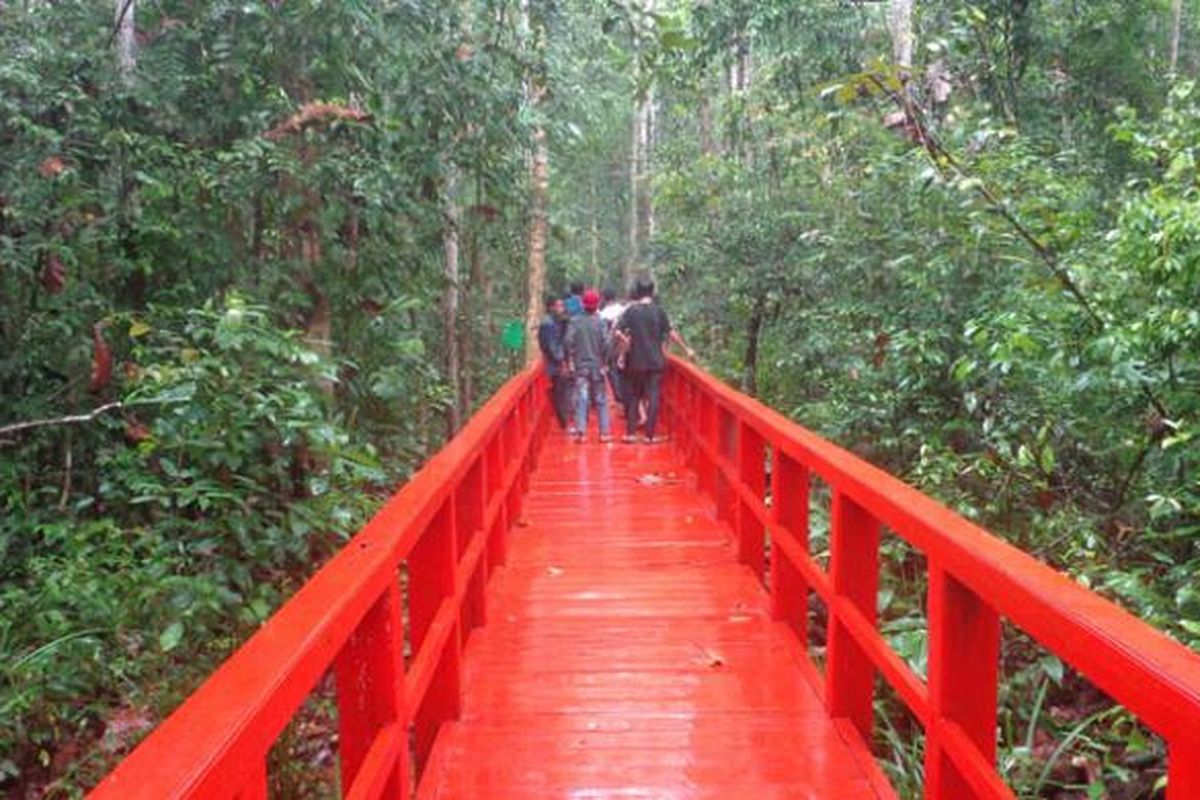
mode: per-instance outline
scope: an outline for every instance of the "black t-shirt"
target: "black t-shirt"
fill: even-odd
[[[662,370],[666,366],[663,348],[671,328],[666,312],[658,305],[653,303],[635,303],[627,308],[620,319],[618,329],[631,338],[631,344],[626,359],[626,367],[635,370]]]

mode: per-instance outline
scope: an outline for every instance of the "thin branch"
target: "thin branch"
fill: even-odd
[[[1077,302],[1097,331],[1103,332],[1108,328],[1107,324],[1066,268],[1061,264],[1052,248],[1044,243],[1021,221],[981,179],[971,175],[930,130],[922,111],[906,93],[897,92],[886,85],[878,75],[871,74],[869,79],[898,105],[914,128],[917,141],[929,156],[935,167],[945,177],[948,166],[959,178],[973,178],[975,191],[993,211],[1003,218],[1034,251],[1063,287]],[[1142,383],[1139,388],[1146,399],[1163,418],[1171,418],[1168,409],[1152,388]]]
[[[54,418],[48,418],[14,423],[0,427],[0,436],[27,431],[44,427],[91,422],[105,413],[123,408],[124,404],[118,400],[100,406],[85,414],[70,415]],[[7,444],[12,442],[6,441],[0,444]]]

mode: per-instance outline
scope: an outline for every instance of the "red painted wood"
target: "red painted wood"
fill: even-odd
[[[739,484],[749,490],[754,502],[741,501],[737,502],[736,527],[739,545],[739,561],[748,566],[760,577],[765,573],[765,528],[757,513],[756,506],[761,508],[766,486],[765,461],[765,448],[762,438],[750,426],[742,425],[737,428],[737,459]]]
[[[247,784],[235,795],[235,800],[268,800],[268,774],[265,759],[254,765],[252,774]]]
[[[445,503],[455,496],[458,510],[481,527],[493,524],[478,493],[458,490],[480,483],[479,458],[485,445],[510,418],[519,404],[533,402],[535,424],[517,449],[504,454],[509,460],[505,479],[516,481],[522,460],[534,457],[529,447],[539,440],[546,423],[544,380],[539,369],[533,366],[508,382],[443,450],[431,459],[342,550],[338,553],[89,795],[100,800],[257,797],[265,796],[265,760],[268,750],[321,677],[339,661],[345,697],[353,697],[351,674],[357,673],[372,692],[377,687],[375,662],[386,649],[367,647],[361,658],[349,654],[359,646],[347,644],[355,633],[377,629],[377,621],[362,627],[369,615],[374,621],[380,599],[397,585],[397,571]],[[376,754],[394,751],[361,733],[376,721],[370,715],[353,722],[349,747],[362,770]],[[454,617],[467,604],[467,575],[456,574],[454,596],[448,600]],[[410,724],[409,709],[403,708],[402,730]],[[440,640],[447,643],[456,638],[446,635]],[[399,663],[398,640],[394,649]]]
[[[402,694],[403,665],[401,652],[403,640],[401,598],[398,581],[393,581],[364,617],[339,654],[334,664],[337,692],[339,731],[339,759],[343,792],[349,793],[363,764],[381,732],[390,726],[396,726],[403,715],[404,701]],[[407,796],[408,782],[407,753],[386,766],[385,785],[390,797]]]
[[[525,504],[526,525],[511,529],[509,559],[488,587],[489,623],[473,633],[464,656],[464,709],[460,720],[442,729],[419,789],[420,798],[722,798],[875,798],[891,796],[862,744],[850,745],[825,713],[819,691],[806,678],[800,644],[788,626],[772,620],[770,599],[755,574],[738,562],[738,543],[697,492],[681,455],[667,446],[574,444],[558,436],[547,443]]]
[[[1180,740],[1170,747],[1168,751],[1169,766],[1167,800],[1193,800],[1200,797],[1200,730],[1187,740]]]
[[[879,523],[846,495],[836,491],[832,502],[831,525],[831,582],[835,597],[846,601],[873,629],[876,615],[878,576]],[[826,675],[826,700],[831,715],[850,720],[864,740],[870,741],[873,727],[873,704],[875,667],[864,648],[852,633],[835,602],[829,615]]]
[[[790,534],[798,549],[807,552],[810,508],[808,472],[804,467],[792,458],[776,449],[773,455],[771,486],[773,522]],[[800,642],[807,643],[809,588],[795,562],[781,552],[780,537],[773,532],[771,538],[774,555],[771,560],[771,576],[770,581],[772,612],[775,619],[783,621],[793,628]]]
[[[448,500],[413,549],[408,559],[410,608],[409,612],[411,645],[414,653],[419,653],[427,646],[427,636],[438,615],[444,608],[453,615],[453,599],[456,593],[455,577],[457,564],[455,514],[456,504]],[[460,682],[461,638],[457,630],[457,621],[453,616],[442,623],[450,628],[445,633],[446,643],[435,640],[436,656],[432,656],[433,667],[429,687],[419,701],[415,697],[410,701],[416,705],[412,712],[417,760],[422,763],[427,756],[440,725],[458,716],[460,705]]]
[[[934,567],[929,574],[928,605],[929,631],[929,690],[933,722],[926,741],[926,797],[947,800],[992,797],[990,792],[980,792],[972,783],[969,772],[959,768],[946,749],[945,725],[952,722],[962,731],[964,740],[990,774],[995,768],[1000,619],[996,611],[942,569]]]
[[[1200,658],[1113,605],[882,472],[683,362],[671,361],[666,422],[682,452],[654,446],[570,446],[557,434],[547,438],[546,381],[534,367],[513,380],[254,636],[94,791],[96,799],[265,797],[265,753],[319,679],[333,665],[338,678],[346,797],[402,796],[408,787],[408,726],[415,725],[422,797],[893,797],[868,751],[874,674],[882,674],[927,730],[929,797],[1012,797],[994,769],[998,620],[1004,616],[1076,668],[1168,740],[1171,800],[1200,797]],[[879,526],[886,525],[924,554],[931,565],[929,685],[889,649],[874,623]],[[807,552],[807,485],[814,473],[834,489],[831,571],[826,575]],[[830,618],[825,686],[801,647],[810,590],[825,602]],[[399,564],[408,562],[415,650],[406,673],[401,657]],[[771,539],[771,596],[752,567],[764,527]],[[764,503],[762,455],[772,457],[771,504]],[[684,467],[697,466],[698,485]]]
[[[939,608],[932,622],[931,687],[927,687],[887,646],[874,624],[875,570],[856,554],[844,553],[848,538],[838,533],[837,520],[846,516],[835,511],[833,546],[834,575],[827,578],[806,551],[804,544],[776,517],[768,526],[773,545],[772,556],[788,563],[773,567],[774,575],[789,576],[792,568],[825,602],[831,613],[827,694],[833,715],[850,714],[859,732],[868,726],[867,663],[888,680],[930,735],[933,750],[928,791],[932,797],[1011,797],[993,768],[997,621],[1005,617],[1082,673],[1168,741],[1172,800],[1200,795],[1200,657],[1119,608],[991,535],[906,485],[685,362],[672,359],[671,379],[696,395],[705,415],[680,417],[685,439],[718,415],[729,415],[758,432],[782,465],[786,457],[828,483],[859,520],[873,519],[897,533],[953,578],[950,584],[936,576]],[[737,479],[717,455],[714,436],[701,436],[701,463],[715,464],[726,479]],[[789,481],[773,475],[773,497],[785,497]],[[723,498],[713,479],[700,485],[720,506]],[[871,537],[849,537],[862,550]],[[847,588],[844,569],[857,575]]]

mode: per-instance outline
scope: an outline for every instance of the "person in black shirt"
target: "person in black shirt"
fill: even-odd
[[[672,329],[668,316],[661,306],[654,302],[654,281],[644,277],[635,284],[632,302],[622,315],[617,325],[617,334],[625,352],[625,403],[626,433],[623,442],[636,442],[639,403],[646,401],[646,413],[644,434],[646,443],[664,441],[655,435],[659,410],[662,375],[666,367],[665,346],[669,340],[678,341],[692,357],[693,353]]]
[[[547,374],[551,382],[551,400],[557,418],[561,427],[566,430],[569,424],[571,393],[571,385],[569,369],[567,364],[564,339],[567,325],[564,304],[562,298],[550,296],[546,299],[545,306],[547,312],[538,329],[538,341]]]

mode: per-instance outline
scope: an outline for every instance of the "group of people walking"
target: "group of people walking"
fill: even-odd
[[[654,280],[643,277],[634,282],[628,302],[620,302],[614,289],[605,289],[603,293],[575,282],[566,296],[550,296],[546,302],[546,315],[539,328],[538,341],[551,384],[552,403],[559,423],[579,443],[586,438],[589,409],[595,407],[601,443],[612,441],[612,427],[608,403],[609,389],[626,419],[623,442],[637,442],[639,427],[646,444],[665,440],[657,433],[662,377],[666,367],[666,347],[673,340],[693,358],[694,353],[673,328],[665,311],[657,301]]]

